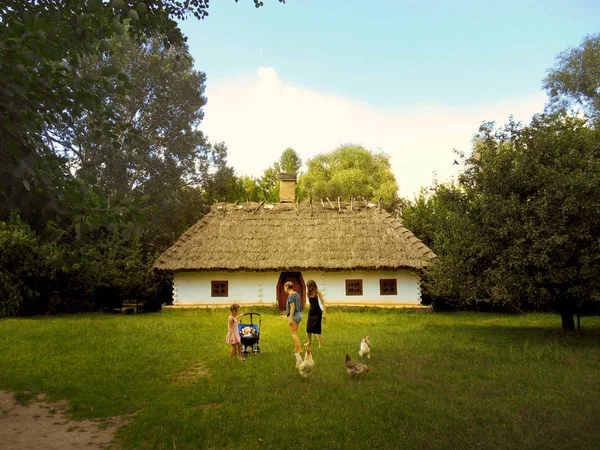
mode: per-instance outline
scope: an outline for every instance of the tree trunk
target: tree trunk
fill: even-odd
[[[561,311],[562,327],[564,331],[575,331],[575,326],[572,311],[568,312],[563,310]]]
[[[573,317],[574,311],[573,304],[561,289],[559,289],[559,305],[561,316],[562,323],[562,327],[563,331],[575,331],[575,325]]]

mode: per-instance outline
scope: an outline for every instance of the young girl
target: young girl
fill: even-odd
[[[233,304],[230,308],[231,313],[228,318],[228,332],[226,338],[226,342],[231,345],[230,360],[233,360],[237,349],[238,359],[242,361],[246,360],[242,357],[241,340],[238,328],[238,314],[241,307],[237,304]]]

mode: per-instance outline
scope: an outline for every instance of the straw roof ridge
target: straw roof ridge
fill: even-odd
[[[288,203],[270,204],[250,202],[243,204],[215,204],[207,215],[190,228],[166,251],[155,262],[153,269],[159,271],[214,271],[218,270],[235,271],[286,271],[319,270],[328,271],[351,270],[391,270],[404,269],[419,270],[425,268],[436,256],[425,244],[386,211],[377,208],[340,202],[339,205],[303,203]]]
[[[266,209],[311,209],[348,210],[377,209],[386,214],[385,210],[381,209],[377,203],[369,202],[361,204],[358,200],[352,201],[344,201],[340,200],[339,205],[337,200],[325,199],[316,201],[312,200],[302,202],[298,201],[295,203],[269,203],[265,201],[257,202],[231,203],[227,202],[215,203],[211,206],[211,212],[216,211],[233,211],[244,210],[248,212],[258,211],[262,207]]]

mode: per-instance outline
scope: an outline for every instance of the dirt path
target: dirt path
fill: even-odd
[[[38,450],[71,449],[95,449],[104,448],[110,445],[118,428],[127,422],[124,418],[117,417],[105,422],[85,420],[81,421],[74,421],[66,417],[67,402],[55,403],[48,403],[44,401],[44,397],[40,396],[25,407],[17,403],[12,393],[0,391],[0,446],[1,450],[34,449]]]

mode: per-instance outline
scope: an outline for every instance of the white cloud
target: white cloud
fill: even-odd
[[[260,67],[254,77],[241,77],[209,81],[207,88],[208,103],[202,128],[212,142],[225,141],[228,148],[228,160],[238,174],[260,176],[265,169],[278,159],[285,148],[293,147],[304,162],[319,153],[330,152],[341,144],[350,143],[360,144],[370,150],[380,149],[389,155],[392,167],[400,187],[400,195],[411,197],[423,186],[431,186],[435,172],[438,180],[446,180],[457,173],[453,148],[469,152],[471,138],[484,120],[493,120],[503,125],[511,114],[518,120],[528,122],[534,113],[542,111],[547,96],[541,91],[528,97],[511,99],[494,105],[449,106],[434,104],[419,104],[394,108],[379,108],[354,100],[286,83],[280,79],[272,67]]]

